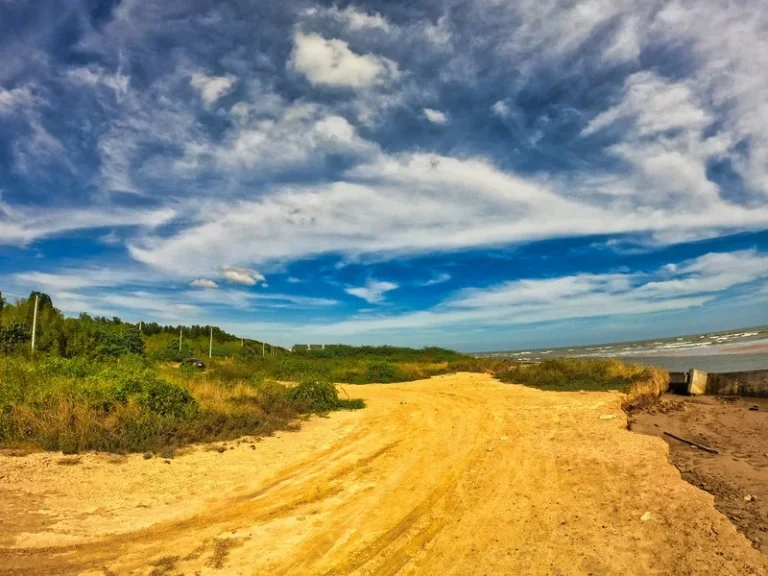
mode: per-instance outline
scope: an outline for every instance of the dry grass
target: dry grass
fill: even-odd
[[[271,435],[274,431],[293,427],[297,418],[314,410],[306,400],[294,398],[290,388],[274,382],[250,381],[242,379],[218,380],[206,372],[191,371],[164,366],[157,367],[140,360],[121,360],[119,364],[107,365],[100,363],[83,364],[84,375],[72,375],[69,361],[59,359],[52,368],[44,363],[15,358],[0,360],[0,446],[11,448],[39,448],[75,454],[83,450],[95,450],[114,453],[133,452],[153,452],[162,455],[164,451],[192,443],[233,439],[245,435]]]
[[[669,389],[669,373],[665,370],[655,367],[647,367],[639,377],[631,383],[626,392],[626,398],[624,404],[626,408],[653,404],[657,402],[662,394],[663,394]]]
[[[229,538],[217,539],[214,545],[213,554],[207,564],[210,567],[214,569],[220,569],[224,567],[227,558],[232,548],[240,546],[244,543],[243,539]]]
[[[521,364],[511,363],[497,367],[496,377],[505,382],[524,384],[548,390],[618,390],[626,393],[625,405],[629,406],[655,402],[668,387],[669,377],[668,373],[662,369],[642,365],[625,363],[615,359],[581,359],[557,358],[534,364]]]
[[[179,560],[179,556],[166,556],[157,560],[152,563],[153,568],[149,575],[150,576],[165,576],[170,574],[174,571]]]
[[[70,466],[77,465],[81,463],[81,458],[76,456],[74,457],[64,457],[57,460],[57,465]]]

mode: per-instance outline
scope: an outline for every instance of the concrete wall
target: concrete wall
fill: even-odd
[[[689,371],[688,380],[688,386],[687,390],[689,395],[700,395],[708,393],[708,388],[710,375],[702,370],[693,369]]]
[[[755,371],[750,371],[726,373],[710,373],[707,380],[706,393],[713,395],[733,395],[759,397],[768,397],[768,370],[757,370]]]

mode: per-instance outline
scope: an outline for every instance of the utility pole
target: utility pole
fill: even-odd
[[[179,341],[179,353],[181,353],[182,349],[182,335],[183,327],[180,326]]]
[[[209,359],[213,358],[212,357],[212,353],[213,333],[213,328],[211,325],[210,330],[209,350]]]
[[[35,349],[36,335],[36,327],[38,308],[39,298],[39,294],[35,294],[35,302],[33,316],[33,323],[31,341],[31,350],[33,354]]]
[[[262,355],[264,358],[265,354],[265,344],[266,343],[262,342]]]
[[[244,346],[244,339],[241,339],[241,350]]]

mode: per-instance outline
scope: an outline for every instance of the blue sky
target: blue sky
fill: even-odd
[[[113,2],[0,0],[0,289],[10,298],[41,288],[69,315],[85,312],[167,323],[216,323],[239,334],[287,345],[297,342],[432,344],[475,350],[565,345],[686,333],[768,323],[768,9],[762,1],[486,0],[352,3],[143,0]]]

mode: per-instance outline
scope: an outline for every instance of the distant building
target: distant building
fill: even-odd
[[[321,350],[325,349],[325,344],[294,344],[292,347],[292,352],[304,351]]]

